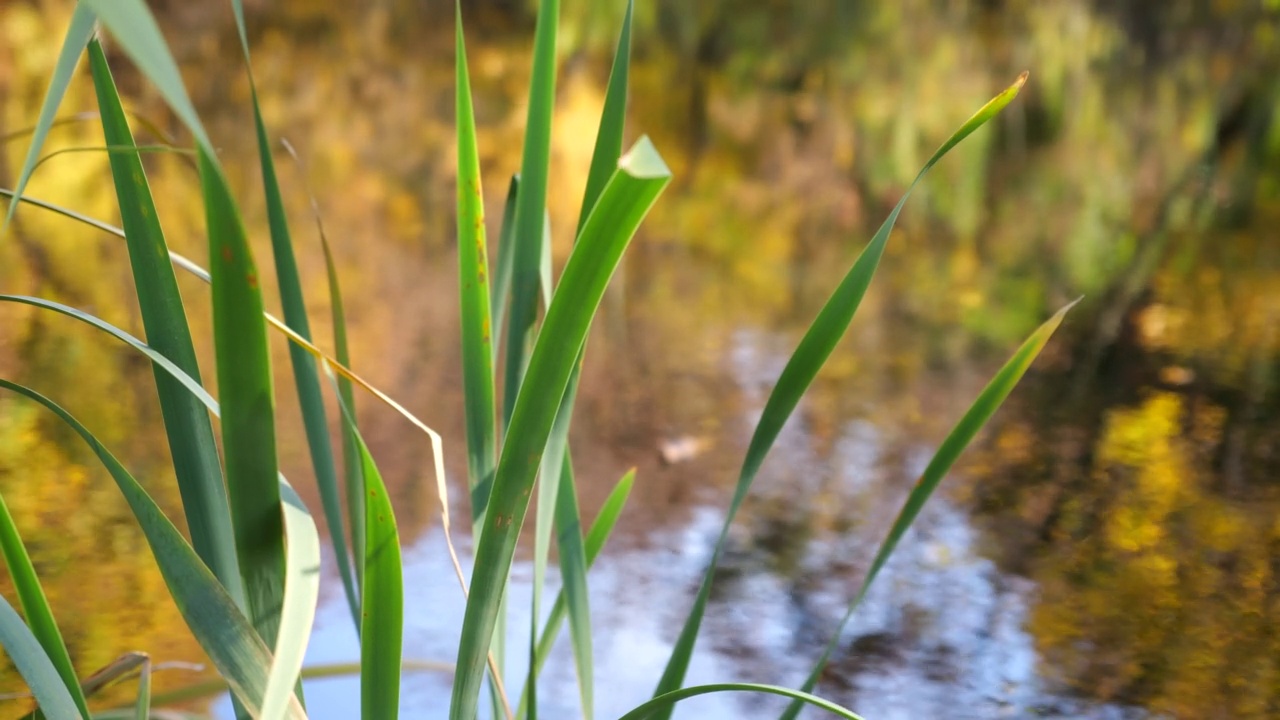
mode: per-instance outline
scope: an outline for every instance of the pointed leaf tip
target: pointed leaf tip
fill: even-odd
[[[643,179],[666,178],[671,177],[671,171],[647,135],[643,135],[635,143],[630,150],[619,159],[618,168],[635,177]]]

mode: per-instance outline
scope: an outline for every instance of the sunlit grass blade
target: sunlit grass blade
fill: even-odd
[[[56,113],[86,46],[92,36],[95,19],[94,13],[85,4],[77,4],[68,27],[52,76],[41,107],[28,151],[14,188],[14,197],[20,197],[25,189],[38,158],[44,142],[54,122]],[[4,234],[17,208],[17,202],[10,204],[3,224],[0,228],[0,237]]]
[[[335,460],[329,434],[329,426],[315,360],[300,346],[289,344],[290,359],[311,460],[340,575],[353,617],[358,617],[355,583],[345,536]],[[309,342],[312,337],[296,259],[269,139],[252,75],[248,39],[240,0],[231,0],[244,56],[254,118],[260,166],[278,289],[286,325]]]
[[[580,233],[588,215],[613,172],[622,153],[626,115],[631,47],[631,34],[634,0],[628,0],[608,83],[602,112],[576,232]]]
[[[319,597],[321,553],[319,536],[314,520],[292,487],[280,475],[279,482],[282,512],[287,540],[286,549],[285,582],[281,613],[282,617],[263,703],[262,718],[282,717],[293,697],[295,688],[300,687],[299,678],[311,633]]]
[[[263,640],[274,645],[280,620],[285,564],[274,424],[274,402],[262,298],[257,271],[237,209],[220,171],[202,150],[200,164],[210,250],[215,346],[222,417],[222,433],[228,492],[239,560],[251,617]]]
[[[26,387],[0,379],[0,388],[11,390],[38,402],[57,415],[85,440],[115,481],[144,533],[168,589],[189,628],[236,696],[253,715],[257,716],[267,683],[271,655],[248,621],[209,570],[155,502],[110,452],[78,421],[53,401]],[[306,717],[292,695],[288,718]],[[155,362],[168,361],[152,350],[149,356]],[[53,715],[48,717],[76,717],[72,715]],[[170,362],[168,367],[181,374]]]
[[[388,493],[379,471],[362,438],[356,433],[356,439],[362,465],[366,499],[364,576],[361,599],[362,615],[361,640],[361,697],[362,717],[366,720],[392,720],[398,716],[402,651],[403,613],[403,579],[401,553],[396,522]],[[355,430],[352,417],[340,400],[340,410],[344,421]]]
[[[987,103],[942,144],[928,160],[812,323],[786,365],[767,401],[748,447],[724,524],[692,607],[655,691],[655,697],[678,689],[683,683],[710,594],[711,585],[730,527],[764,460],[787,420],[848,327],[875,273],[893,227],[907,199],[931,168],[953,147],[993,117],[1015,97],[1026,79],[1025,72],[1015,83]],[[669,707],[658,716],[665,720],[671,715]]]
[[[1077,300],[1064,307],[1032,333],[992,379],[942,443],[911,491],[899,514],[877,552],[857,592],[832,636],[801,689],[807,692],[814,688],[831,655],[836,648],[845,628],[878,574],[935,489],[966,447],[1002,404],[1039,354]],[[802,708],[798,703],[793,703],[782,717],[786,720],[793,720]]]
[[[755,683],[717,683],[680,689],[655,697],[622,716],[619,720],[643,720],[665,714],[670,714],[677,702],[693,697],[716,693],[761,693],[788,697],[803,705],[807,704],[848,720],[863,720],[862,717],[843,707],[822,698],[804,692],[782,687]]]
[[[482,536],[479,540],[462,633],[451,707],[452,720],[472,720],[475,715],[486,650],[491,641],[518,534],[525,517],[534,480],[561,401],[593,317],[611,275],[644,216],[670,180],[670,172],[648,139],[643,137],[620,162],[571,253],[531,355],[525,383],[519,393],[499,461]]]
[[[506,313],[510,300],[516,205],[519,189],[519,174],[510,179],[502,216],[494,271],[492,275],[490,305],[493,318],[491,329],[494,339],[492,343],[493,361],[496,370],[502,346],[501,340],[506,318]]]
[[[456,112],[458,168],[457,191],[457,231],[465,413],[468,454],[468,479],[471,492],[473,533],[478,535],[483,517],[485,495],[476,489],[490,487],[496,460],[496,417],[489,277],[482,187],[460,1],[455,4],[456,50]]]
[[[39,707],[48,718],[82,718],[88,716],[82,715],[71,692],[39,641],[4,596],[0,596],[0,645],[31,691]],[[0,387],[6,386],[0,379]]]
[[[3,553],[9,576],[30,629],[58,674],[81,716],[88,716],[89,711],[68,651],[30,557],[4,500],[0,496],[0,549]]]
[[[633,484],[635,471],[631,470],[619,481],[600,509],[584,541],[585,568],[590,569],[603,548],[612,532],[629,496]],[[565,585],[558,594],[549,613],[539,640],[536,658],[536,663],[540,671],[550,654],[558,635],[560,625],[565,619],[567,608],[566,588],[569,582],[566,577]],[[517,717],[523,716],[524,698],[522,698],[521,707],[517,712]]]
[[[205,408],[171,376],[155,367],[155,380],[178,485],[193,546],[235,600],[243,605],[244,599],[225,486],[210,419]],[[135,154],[112,152],[110,162],[144,328],[149,344],[167,357],[197,382],[201,377],[178,286],[142,163]],[[101,45],[94,39],[89,46],[90,65],[97,95],[104,134],[109,144],[133,145],[133,139]]]
[[[511,292],[505,350],[503,412],[504,427],[509,423],[525,368],[526,341],[533,333],[537,315],[537,299],[546,203],[553,107],[555,102],[557,28],[559,20],[559,0],[541,0],[536,23],[527,117],[520,175],[520,187],[516,199],[511,257]]]

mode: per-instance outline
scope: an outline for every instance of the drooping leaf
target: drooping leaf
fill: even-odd
[[[28,388],[0,378],[0,388],[11,390],[38,402],[56,414],[83,438],[104,465],[123,494],[147,540],[168,589],[189,628],[239,701],[254,715],[258,714],[267,683],[271,655],[243,614],[190,546],[147,493],[110,452],[77,420],[51,400]],[[304,718],[301,706],[291,697],[288,718]],[[149,356],[155,362],[168,362],[152,350]],[[49,717],[71,717],[75,716],[47,713]],[[180,370],[168,364],[179,375]]]
[[[245,604],[224,480],[209,416],[203,404],[161,368],[154,368],[155,381],[184,511],[193,546],[238,604]],[[199,383],[201,377],[185,313],[153,198],[139,157],[129,153],[111,153],[110,162],[142,318],[149,344]],[[131,147],[134,141],[101,46],[96,39],[89,46],[90,63],[106,142]]]

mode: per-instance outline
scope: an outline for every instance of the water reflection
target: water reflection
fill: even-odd
[[[909,205],[857,322],[787,429],[736,526],[690,679],[797,683],[835,624],[915,472],[1005,352],[1054,306],[1083,292],[1089,296],[981,447],[924,515],[857,617],[820,689],[873,717],[1138,716],[1144,708],[1179,717],[1280,715],[1275,624],[1280,617],[1276,369],[1280,150],[1274,138],[1280,59],[1275,3],[1170,2],[1164,14],[1136,2],[678,2],[640,3],[632,130],[652,133],[680,178],[634,246],[591,342],[573,441],[588,516],[624,471],[639,468],[630,508],[593,581],[602,714],[626,709],[649,693],[702,570],[756,413],[799,334],[924,157],[980,101],[1028,67],[1033,81],[1005,118],[951,155]],[[343,271],[356,367],[444,433],[453,478],[463,473],[452,224],[452,49],[448,28],[426,4],[384,2],[358,13],[303,1],[251,8],[256,69],[268,123],[302,150]],[[0,398],[0,487],[32,545],[79,664],[87,671],[126,651],[147,648],[160,657],[199,657],[168,605],[112,490],[82,450],[24,405]],[[146,366],[91,333],[28,311],[0,306],[0,372],[55,393],[176,508]],[[363,400],[360,417],[396,497],[409,563],[409,651],[449,660],[462,609],[441,552],[426,444],[397,417]],[[0,244],[0,289],[56,297],[139,332],[119,243],[38,213],[21,212],[13,241]],[[162,18],[240,194],[263,263],[269,263],[245,95],[230,18],[213,4],[163,4]],[[529,33],[518,3],[476,1],[472,57],[491,219],[518,159]],[[554,149],[551,213],[558,261],[566,254],[587,165],[612,21],[603,3],[566,3],[567,58]],[[6,130],[34,118],[69,5],[49,2],[0,6],[0,101]],[[196,181],[180,158],[146,158],[171,245],[197,258],[204,254]],[[104,158],[76,154],[45,165],[30,192],[110,220],[112,202]],[[288,194],[312,316],[327,317],[323,274],[302,192]],[[338,591],[328,584],[313,660],[351,660],[357,654]],[[290,379],[278,376],[282,462],[291,478],[310,476]],[[577,696],[563,647],[547,672],[546,713],[570,716]],[[405,685],[406,712],[442,715],[445,681],[419,675]],[[211,367],[207,293],[181,279],[205,369]],[[777,702],[702,698],[686,714],[767,716]],[[310,702],[345,717],[356,697],[351,681],[317,682]],[[140,112],[163,122],[165,112],[121,62],[120,82]],[[698,440],[696,458],[664,466],[657,448],[680,437]],[[48,149],[101,143],[91,126],[57,130]],[[92,108],[91,90],[74,83],[66,108]],[[5,147],[0,176],[10,178],[23,148]],[[84,593],[83,558],[93,557],[94,594]],[[301,175],[282,162],[285,186],[299,188]],[[518,566],[516,593],[527,593],[527,566]],[[287,367],[283,343],[274,344],[277,371]]]

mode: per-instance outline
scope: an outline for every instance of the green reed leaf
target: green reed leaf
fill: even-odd
[[[1032,333],[993,378],[945,439],[914,486],[886,538],[881,544],[859,589],[802,688],[806,692],[813,689],[837,645],[845,627],[864,598],[872,583],[928,499],[965,448],[1004,402],[1061,323],[1067,313],[1079,300],[1064,307]],[[801,704],[793,703],[782,717],[791,720],[800,712]]]
[[[648,139],[643,137],[622,160],[594,208],[568,260],[532,354],[526,378],[515,403],[508,434],[501,453],[482,534],[480,538],[462,632],[451,710],[452,720],[473,720],[487,649],[491,640],[519,532],[525,517],[534,480],[561,401],[593,317],[611,275],[644,216],[670,180],[670,172]]]
[[[727,692],[740,693],[746,692],[771,694],[794,699],[797,703],[811,705],[848,720],[863,720],[860,716],[841,706],[806,692],[770,685],[751,683],[717,683],[680,689],[655,697],[622,716],[619,720],[644,720],[672,712],[675,704],[682,700],[702,695]]]
[[[32,634],[55,669],[71,699],[83,718],[89,715],[86,699],[82,691],[69,654],[27,550],[4,500],[0,496],[0,549],[3,553],[11,581]]]
[[[91,9],[83,4],[77,4],[68,27],[49,85],[42,103],[27,155],[20,170],[14,190],[14,197],[21,197],[38,160],[42,146],[55,120],[55,116],[86,46],[93,34],[95,16]],[[0,236],[9,225],[17,208],[17,202],[11,202],[7,211],[4,222],[0,229]]]
[[[711,585],[732,523],[764,460],[787,420],[848,327],[875,273],[893,227],[908,197],[929,171],[949,150],[993,117],[1014,98],[1025,80],[1025,73],[1011,86],[986,104],[945,141],[923,167],[817,316],[787,363],[767,401],[749,445],[723,527],[692,607],[655,691],[655,697],[678,689],[683,683],[710,595]],[[671,712],[669,708],[658,715],[663,720],[667,720]]]
[[[202,404],[167,373],[153,367],[159,400],[186,520],[194,548],[239,605],[245,602],[223,476],[209,416]],[[142,163],[136,154],[112,152],[110,162],[143,324],[150,345],[199,383],[201,377],[178,286]],[[104,135],[111,145],[133,146],[133,140],[116,87],[100,43],[95,39],[89,46],[90,65],[97,95]]]
[[[60,718],[84,718],[67,685],[37,638],[5,598],[0,595],[0,645],[30,689],[38,705],[47,717]],[[0,387],[5,387],[5,382],[0,379]]]

